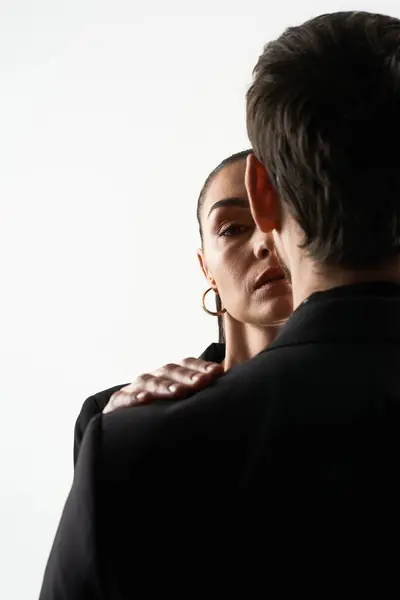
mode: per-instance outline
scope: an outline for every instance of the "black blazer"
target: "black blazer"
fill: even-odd
[[[76,465],[77,458],[84,434],[89,423],[98,414],[102,413],[110,398],[114,393],[129,384],[121,384],[97,393],[87,398],[83,404],[81,410],[75,423],[74,432],[74,446],[73,450],[74,458],[74,465]],[[207,361],[220,363],[224,360],[225,354],[225,345],[220,343],[211,343],[199,358]]]
[[[262,576],[265,582],[265,550],[277,514],[285,508],[285,521],[295,512],[298,520],[305,518],[304,506],[311,514],[330,500],[337,506],[369,507],[370,515],[381,514],[374,501],[396,497],[400,459],[400,287],[387,284],[363,284],[315,294],[297,309],[274,343],[251,361],[235,368],[190,399],[178,403],[164,402],[96,417],[91,421],[83,441],[72,488],[67,501],[45,573],[41,600],[126,599],[141,596],[151,597],[158,592],[189,593],[189,598],[217,572],[221,580],[225,559],[231,568],[224,582],[234,587],[240,574],[240,560],[258,557],[262,548]],[[320,522],[324,528],[336,513],[329,509]],[[243,545],[244,535],[252,536],[250,543]]]

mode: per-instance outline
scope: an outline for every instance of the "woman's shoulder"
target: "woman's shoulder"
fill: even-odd
[[[93,411],[93,410],[97,413],[102,412],[113,394],[131,383],[132,382],[114,386],[105,390],[100,391],[88,397],[83,404],[82,410],[87,409]],[[219,343],[211,343],[199,357],[200,359],[212,362],[222,362],[225,357],[225,344]]]
[[[82,406],[79,414],[76,420],[74,434],[74,461],[76,462],[81,442],[86,429],[90,421],[97,415],[103,412],[112,395],[123,387],[129,384],[125,383],[98,392],[86,398]],[[220,363],[225,359],[225,344],[219,343],[211,343],[199,357],[199,358],[206,361]]]

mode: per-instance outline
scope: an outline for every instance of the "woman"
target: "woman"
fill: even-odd
[[[111,388],[88,398],[84,404],[75,426],[74,460],[76,460],[83,433],[92,417],[101,412],[109,412],[118,408],[148,402],[155,398],[177,398],[189,395],[209,384],[212,379],[233,367],[250,359],[267,347],[276,337],[280,327],[292,313],[292,297],[290,285],[286,279],[275,254],[271,236],[267,236],[256,228],[250,212],[245,185],[246,160],[251,151],[247,150],[230,156],[214,169],[208,177],[198,198],[197,215],[202,245],[198,252],[199,263],[208,283],[208,288],[203,296],[203,307],[207,313],[217,316],[219,321],[219,344],[211,344],[198,359],[186,359],[179,365],[167,365],[155,373],[143,375],[130,385]],[[206,307],[208,296],[215,292],[217,311],[212,311]]]

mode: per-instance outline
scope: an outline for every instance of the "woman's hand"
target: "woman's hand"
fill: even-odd
[[[168,364],[152,373],[141,375],[132,383],[113,394],[102,413],[107,413],[120,408],[149,403],[156,399],[177,399],[190,396],[206,386],[214,379],[223,373],[222,365],[193,358],[186,358],[179,364]]]

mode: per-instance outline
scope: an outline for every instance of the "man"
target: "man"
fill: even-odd
[[[250,362],[235,369],[187,401],[120,411],[93,420],[85,436],[72,488],[47,567],[41,599],[130,598],[137,594],[151,597],[157,591],[196,593],[203,579],[210,585],[215,566],[221,581],[224,560],[232,559],[229,583],[238,581],[240,559],[257,559],[250,535],[265,546],[269,526],[283,506],[300,516],[302,508],[319,508],[334,500],[336,507],[387,498],[396,490],[399,465],[398,432],[400,424],[400,54],[400,20],[366,13],[340,13],[322,16],[288,31],[265,48],[254,71],[254,80],[247,94],[247,126],[255,155],[248,158],[246,182],[255,223],[264,232],[273,231],[276,247],[292,281],[295,312],[273,345]]]

